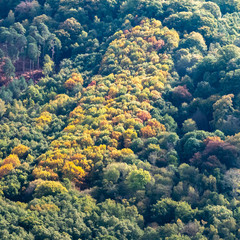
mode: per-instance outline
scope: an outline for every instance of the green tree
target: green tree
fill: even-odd
[[[145,170],[141,169],[137,170],[134,170],[130,172],[126,180],[126,182],[129,188],[134,191],[140,190],[144,190],[147,184],[151,182],[151,176],[149,172]]]
[[[3,70],[5,75],[8,79],[15,76],[15,69],[14,65],[13,65],[11,60],[8,58],[5,59],[5,65],[4,63]]]
[[[197,130],[197,126],[195,121],[191,119],[188,119],[184,121],[182,127],[182,129],[184,133],[191,132],[195,130]]]
[[[54,63],[51,59],[49,55],[45,55],[44,60],[43,72],[45,76],[48,76],[53,72],[54,68]]]
[[[34,192],[35,197],[39,197],[39,198],[43,196],[54,195],[68,192],[66,188],[59,182],[51,181],[45,181],[41,182],[36,186],[35,193]]]
[[[29,43],[28,46],[27,53],[28,51],[28,56],[30,59],[30,72],[33,68],[34,70],[34,63],[37,61],[38,57],[40,54],[38,47],[36,43]]]

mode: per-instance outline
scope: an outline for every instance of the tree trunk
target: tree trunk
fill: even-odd
[[[39,64],[40,66],[39,61],[40,63],[41,50],[41,45],[39,45],[39,52],[37,62],[37,66],[38,70],[40,67]]]
[[[22,71],[25,72],[25,57],[23,55],[23,62]]]

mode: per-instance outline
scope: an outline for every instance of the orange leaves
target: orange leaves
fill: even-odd
[[[145,138],[153,137],[157,135],[157,134],[161,132],[166,131],[166,129],[164,125],[159,122],[155,119],[152,119],[147,122],[147,126],[143,127],[141,130],[141,135]]]
[[[0,178],[1,178],[6,175],[12,170],[16,167],[20,166],[21,163],[17,155],[13,154],[10,155],[6,158],[4,159],[0,168]]]
[[[151,114],[149,112],[140,110],[137,114],[137,117],[141,119],[142,121],[146,121],[152,118]]]
[[[148,38],[147,41],[153,44],[153,46],[157,49],[155,50],[160,50],[164,45],[165,44],[164,40],[160,39],[161,40],[157,40],[155,36],[152,36]]]
[[[14,169],[14,168],[12,164],[7,164],[0,167],[0,178],[1,178],[6,175],[10,172],[12,172],[10,171]]]
[[[166,131],[166,129],[164,125],[159,122],[155,119],[150,119],[152,120],[149,120],[147,124],[152,127],[155,131],[159,133],[159,132]]]
[[[65,87],[66,88],[70,90],[71,90],[76,86],[76,82],[71,78],[69,78],[65,83],[64,85]]]
[[[206,146],[209,142],[222,143],[225,141],[221,140],[221,138],[217,136],[212,136],[214,137],[209,137],[207,138],[203,141]]]
[[[111,136],[113,139],[120,140],[120,138],[122,135],[122,133],[117,131],[113,131],[111,134]]]
[[[81,75],[82,74],[76,73],[72,73],[72,77],[67,80],[64,85],[68,90],[72,90],[75,86],[80,84],[81,86],[83,83],[83,79]]]
[[[15,154],[19,156],[17,157],[22,157],[26,156],[29,150],[29,147],[26,146],[21,144],[22,145],[19,145],[12,150],[12,154]]]
[[[148,125],[149,126],[146,126],[141,129],[141,133],[142,137],[147,138],[156,136],[157,133],[156,132],[152,127]]]

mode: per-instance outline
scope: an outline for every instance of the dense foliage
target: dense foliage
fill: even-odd
[[[115,0],[81,0],[35,0],[29,1],[1,0],[0,16],[0,239],[70,240],[85,239],[108,240],[183,240],[219,240],[223,239],[234,240],[240,239],[240,35],[240,5],[238,0],[178,0]]]

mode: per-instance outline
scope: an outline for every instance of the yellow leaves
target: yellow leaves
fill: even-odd
[[[106,77],[99,75],[93,77],[87,87],[81,91],[83,95],[78,101],[78,105],[69,115],[68,125],[64,129],[60,138],[52,142],[45,158],[40,160],[38,168],[34,170],[33,174],[36,178],[40,178],[53,180],[59,177],[66,177],[78,184],[83,183],[89,172],[97,165],[105,164],[113,160],[119,161],[123,161],[124,158],[135,153],[129,148],[133,140],[140,135],[144,138],[152,137],[157,135],[166,130],[164,125],[152,118],[150,112],[153,107],[153,101],[161,97],[161,92],[163,91],[168,80],[168,71],[171,67],[173,63],[166,49],[177,46],[178,42],[178,34],[167,28],[162,28],[161,22],[157,21],[152,21],[145,19],[140,25],[128,30],[118,32],[114,35],[114,39],[110,44],[102,60],[99,73]],[[69,102],[73,104],[75,100],[66,95],[60,94],[44,108],[53,110],[57,107],[67,109]],[[76,85],[84,83],[81,74],[74,73],[64,84],[67,89],[72,90]],[[52,119],[49,113],[44,112],[39,118],[37,122],[42,125],[51,123]]]
[[[76,82],[77,82],[81,84],[83,84],[83,79],[81,74],[79,73],[72,73],[72,79]]]
[[[99,104],[104,102],[106,100],[102,97],[94,97],[90,99],[92,105],[93,104]]]
[[[3,164],[1,165],[12,164],[13,167],[17,167],[20,166],[21,163],[17,155],[14,154],[10,154],[8,157],[3,160]]]
[[[75,165],[80,166],[84,169],[85,172],[90,172],[93,166],[93,164],[91,160],[87,160],[85,156],[81,154],[76,154],[72,156],[71,159],[71,160]]]
[[[35,120],[37,124],[37,126],[42,127],[43,127],[50,124],[52,120],[52,116],[49,112],[45,111],[41,113],[40,117],[35,119]]]
[[[34,169],[32,173],[33,177],[37,179],[50,180],[58,180],[58,174],[53,171],[53,170],[48,167],[45,167],[45,168],[41,166],[39,166],[35,168]]]
[[[17,155],[13,154],[9,155],[7,158],[6,157],[3,161],[0,168],[0,178],[1,178],[6,175],[12,170],[16,167],[17,167],[21,165],[21,163]]]
[[[130,118],[129,120],[128,118],[124,124],[124,128],[126,129],[129,128],[133,128],[138,124],[143,121],[139,121],[139,119],[135,118]]]
[[[66,177],[75,182],[80,184],[81,182],[82,184],[82,181],[86,174],[82,167],[78,166],[76,166],[73,162],[67,161],[64,166],[62,170],[65,177]]]
[[[170,68],[169,65],[165,64],[162,65],[162,70],[168,72]]]
[[[120,65],[124,67],[124,66],[128,66],[132,64],[131,60],[127,57],[125,57],[121,60]]]
[[[80,144],[82,147],[83,148],[90,146],[93,146],[94,145],[94,141],[93,140],[89,134],[85,134],[81,136],[79,140],[78,140]]]
[[[42,160],[39,164],[40,165],[42,165],[47,166],[54,170],[56,170],[60,168],[64,165],[64,159],[55,157],[54,158],[50,157],[46,159],[47,160],[43,162]]]
[[[103,159],[103,156],[106,151],[106,145],[101,145],[99,146],[94,146],[88,147],[83,150],[83,154],[85,154],[88,160],[89,159],[90,159],[95,162],[100,161]]]
[[[174,30],[170,30],[166,32],[165,32],[164,36],[166,40],[167,44],[171,50],[172,49],[178,47],[179,41],[180,39],[178,33]]]
[[[71,133],[75,132],[76,128],[76,126],[74,125],[69,125],[62,130],[65,132],[71,132]]]
[[[138,25],[132,28],[133,33],[134,31],[138,31],[141,30],[141,26]]]
[[[119,144],[118,140],[114,139],[111,139],[109,142],[109,146],[115,148],[117,148]]]
[[[71,78],[69,78],[65,83],[64,85],[66,89],[67,88],[69,90],[71,90],[77,85],[75,81]]]
[[[71,148],[71,141],[66,141],[63,143],[65,148]]]
[[[68,95],[64,94],[59,94],[57,95],[56,95],[55,99],[52,101],[50,102],[54,104],[59,104],[59,105],[63,104],[69,100],[70,98]]]
[[[63,175],[63,176],[68,178],[78,184],[82,183],[82,182],[84,178],[91,170],[93,166],[93,164],[91,160],[87,160],[86,156],[81,153],[71,154],[69,151],[69,154],[62,153],[58,150],[57,150],[53,152],[48,151],[48,157],[40,161],[38,167],[34,169],[32,174],[35,178],[39,178],[47,180],[56,180],[59,178],[58,174],[60,171]],[[94,153],[98,151],[93,151]]]
[[[149,102],[150,101],[143,101],[141,104],[141,109],[142,109],[149,112],[153,107],[152,106]]]
[[[160,82],[156,82],[154,85],[154,89],[158,91],[162,91],[164,88],[164,83]]]
[[[84,112],[81,106],[77,106],[72,112],[70,112],[69,116],[71,117],[69,118],[74,118],[79,117],[77,118],[83,119],[84,117],[83,116]]]
[[[157,28],[163,27],[162,26],[162,25],[161,21],[154,19],[152,21],[152,25]]]
[[[131,143],[133,139],[137,138],[137,132],[135,130],[131,129],[127,129],[123,134],[124,142],[124,146],[127,147],[125,148],[130,147]]]
[[[151,91],[151,97],[153,100],[157,100],[157,99],[161,98],[162,94],[159,92],[155,90]]]
[[[75,140],[71,141],[72,140],[55,140],[51,142],[51,146],[55,149],[57,153],[58,154],[54,153],[57,155],[59,155],[60,154],[61,156],[60,150],[59,152],[57,149],[60,148],[71,148],[75,146],[76,142]]]
[[[131,129],[127,129],[123,134],[124,139],[130,138],[128,139],[132,140],[136,138],[137,138],[137,134],[135,130]]]
[[[117,116],[112,119],[112,122],[115,123],[124,123],[126,119],[126,115],[125,114],[121,114]]]
[[[35,204],[37,205],[30,204],[30,205],[29,209],[33,211],[40,211],[38,212],[44,211],[48,211],[46,212],[53,211],[60,211],[60,209],[54,204],[45,203],[43,204]]]
[[[123,113],[122,109],[118,109],[111,107],[109,108],[107,108],[107,113],[109,118],[111,119],[115,116],[119,115]]]
[[[129,155],[134,154],[134,153],[131,149],[127,148],[123,148],[122,150],[121,148],[121,154],[126,156]]]
[[[72,76],[66,81],[64,85],[68,90],[72,90],[75,86],[79,84],[82,85],[83,83],[83,79],[81,74],[79,73],[72,73]]]
[[[62,142],[58,140],[55,140],[51,142],[51,146],[55,148],[59,148],[62,144]]]
[[[121,156],[121,151],[116,149],[113,149],[110,153],[110,157],[116,160]]]
[[[16,146],[12,151],[11,153],[14,154],[18,155],[18,157],[22,157],[26,156],[30,148],[26,146],[21,144],[21,145]]]
[[[49,111],[47,112],[56,113],[54,112],[59,111],[62,110],[65,106],[66,108],[68,104],[72,102],[73,102],[73,98],[72,98],[65,94],[59,94],[55,96],[55,99],[50,101],[48,105],[47,103],[43,108],[44,111]]]

